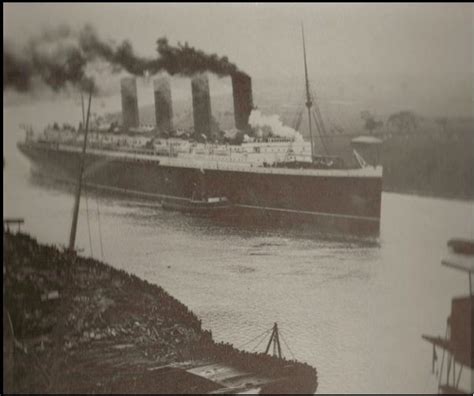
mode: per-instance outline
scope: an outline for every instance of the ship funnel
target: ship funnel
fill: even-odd
[[[240,130],[245,130],[249,129],[249,117],[253,107],[252,88],[251,77],[244,73],[239,72],[232,75],[233,98],[234,104],[235,127]]]
[[[159,134],[169,134],[173,127],[172,124],[173,113],[172,106],[171,92],[169,79],[165,77],[161,77],[154,80],[154,89],[155,111],[156,123],[157,129]]]
[[[126,77],[121,79],[121,89],[122,109],[123,125],[124,129],[127,129],[139,126],[139,114],[138,107],[137,90],[136,79],[133,77]]]
[[[196,136],[204,135],[208,138],[212,138],[211,127],[211,104],[210,97],[209,82],[207,74],[200,74],[193,77],[191,81],[194,125],[194,132]]]

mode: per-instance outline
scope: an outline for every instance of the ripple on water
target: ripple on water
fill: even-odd
[[[441,334],[444,330],[452,296],[466,291],[465,278],[442,267],[439,262],[445,250],[446,241],[453,236],[473,238],[472,203],[383,193],[381,242],[361,242],[331,237],[300,234],[291,230],[278,231],[215,225],[208,221],[165,211],[122,197],[112,197],[90,191],[91,201],[98,197],[100,202],[105,261],[116,267],[136,274],[158,284],[188,306],[202,318],[204,327],[212,329],[215,338],[238,346],[254,338],[277,322],[284,338],[297,358],[318,368],[321,392],[376,392],[427,393],[436,391],[437,380],[431,376],[431,348],[420,339],[423,333]],[[42,242],[65,244],[70,226],[73,189],[31,182],[28,162],[23,160],[11,139],[21,135],[8,134],[20,123],[35,123],[42,113],[36,114],[28,121],[24,112],[14,114],[9,110],[4,125],[5,154],[7,163],[4,172],[4,212],[6,216],[25,217],[25,228]],[[86,211],[81,205],[77,241],[78,246],[88,247]],[[95,252],[99,252],[96,221],[91,215]],[[245,349],[251,350],[256,344],[251,342]]]
[[[233,265],[229,266],[229,271],[241,274],[247,274],[252,273],[256,271],[256,269],[248,266],[240,265]]]

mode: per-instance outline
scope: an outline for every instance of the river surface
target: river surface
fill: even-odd
[[[104,261],[163,287],[201,317],[205,328],[211,329],[215,340],[229,342],[249,350],[264,350],[265,340],[256,337],[277,322],[283,337],[283,354],[305,361],[317,368],[319,377],[318,393],[357,392],[432,393],[437,391],[437,379],[431,372],[432,347],[421,339],[422,334],[444,335],[452,297],[468,292],[468,280],[464,274],[441,266],[440,262],[446,252],[446,241],[453,237],[474,238],[474,202],[383,193],[381,234],[377,244],[362,243],[289,233],[284,230],[246,229],[226,226],[164,210],[152,204],[127,198],[89,192],[87,201],[81,201],[77,243],[83,254],[101,258],[99,226],[101,230]],[[4,108],[4,217],[20,216],[25,219],[24,230],[43,242],[64,245],[68,242],[73,204],[73,189],[32,175],[30,162],[16,150],[16,141],[25,137],[19,123],[32,123],[39,131],[50,119],[79,121],[78,107],[66,102]],[[92,236],[92,250],[89,242],[88,217]]]

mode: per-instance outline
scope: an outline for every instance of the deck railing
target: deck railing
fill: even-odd
[[[371,177],[378,178],[382,177],[382,166],[354,169],[307,169],[309,168],[294,169],[268,166],[264,166],[257,162],[245,161],[240,161],[230,156],[224,160],[220,155],[219,160],[203,158],[198,155],[189,155],[186,153],[181,156],[177,153],[173,156],[164,155],[154,150],[146,149],[115,147],[102,147],[98,148],[90,147],[87,150],[88,154],[102,155],[140,162],[157,162],[161,165],[209,170],[217,170],[272,174],[291,175],[323,176],[356,177]],[[74,152],[80,152],[81,148],[70,144],[55,143],[53,144],[44,142],[35,144],[41,144],[50,149]]]

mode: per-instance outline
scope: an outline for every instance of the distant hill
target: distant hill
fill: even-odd
[[[384,124],[375,132],[385,139],[381,153],[381,159],[384,166],[384,190],[405,193],[413,193],[452,198],[474,199],[474,118],[448,117],[444,126],[438,118],[419,115],[417,128],[408,134],[395,131],[385,124],[391,112],[385,112],[374,115]],[[362,103],[339,100],[335,97],[328,96],[319,102],[329,136],[323,140],[314,130],[315,149],[318,154],[328,153],[346,158],[353,157],[350,141],[354,136],[367,133],[360,112],[367,109]],[[254,104],[265,114],[277,114],[285,125],[294,127],[296,119],[304,103],[298,83],[290,94],[282,88],[265,87],[254,94]],[[215,95],[210,98],[214,122],[224,131],[234,128],[233,102],[231,95]],[[174,124],[177,129],[188,130],[193,126],[192,100],[177,100],[173,102]],[[140,122],[146,124],[155,124],[154,105],[145,105],[140,108]],[[304,111],[300,131],[308,140],[309,136],[307,115]],[[112,119],[119,120],[121,116],[119,111],[108,116]]]

